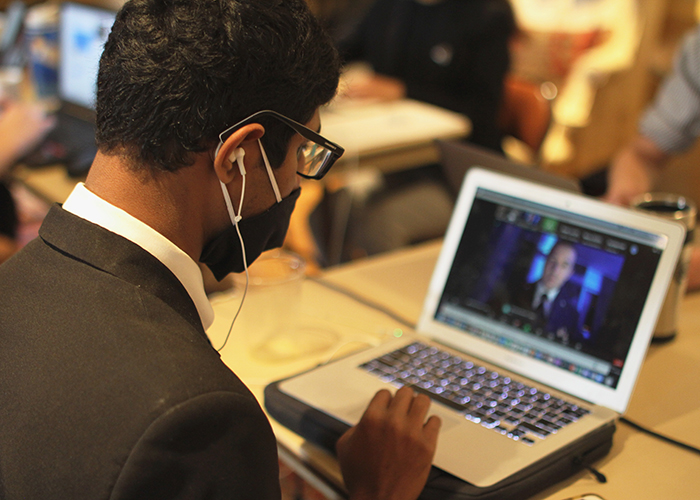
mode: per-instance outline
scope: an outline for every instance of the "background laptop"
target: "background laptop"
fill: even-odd
[[[116,15],[113,11],[92,6],[69,2],[63,2],[60,8],[58,37],[59,42],[58,96],[60,101],[56,127],[49,134],[44,142],[24,160],[27,164],[36,166],[54,163],[64,163],[69,174],[75,176],[81,176],[86,174],[96,153],[94,124],[95,114],[95,101],[97,74],[100,56]]]
[[[471,166],[480,166],[512,176],[530,180],[562,189],[579,193],[581,189],[578,179],[565,177],[541,170],[535,166],[516,163],[501,155],[482,147],[460,140],[437,140],[436,143],[439,153],[441,167],[448,185],[456,196],[459,192],[465,175]]]
[[[474,485],[490,486],[612,424],[627,407],[683,242],[684,227],[577,194],[473,167],[464,181],[424,303],[416,335],[396,339],[279,383],[280,392],[348,424],[356,424],[376,390],[408,384],[436,398],[431,410],[443,419],[434,465]],[[549,329],[540,325],[526,306],[517,306],[513,296],[542,276],[547,255],[557,241],[566,241],[577,249],[576,268],[570,278],[576,311],[576,327]],[[425,360],[437,368],[432,379],[425,380]],[[475,395],[485,387],[487,396]]]

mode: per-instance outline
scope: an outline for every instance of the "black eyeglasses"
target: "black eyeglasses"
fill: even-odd
[[[216,150],[216,154],[229,136],[237,129],[262,117],[273,117],[286,124],[308,141],[301,147],[299,153],[303,158],[303,163],[298,167],[297,172],[300,176],[311,179],[320,179],[326,174],[337,159],[341,157],[344,152],[344,148],[326,139],[319,134],[305,126],[281,114],[271,110],[264,110],[257,112],[223,131],[219,136],[220,141]]]

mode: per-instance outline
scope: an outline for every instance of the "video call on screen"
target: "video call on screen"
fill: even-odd
[[[436,314],[438,320],[464,329],[484,339],[611,387],[616,387],[661,253],[654,241],[615,232],[615,227],[596,226],[594,220],[530,204],[514,203],[480,192],[475,199]],[[547,282],[558,284],[546,301],[540,300],[536,290],[545,290]],[[538,302],[545,302],[544,307],[535,307]]]

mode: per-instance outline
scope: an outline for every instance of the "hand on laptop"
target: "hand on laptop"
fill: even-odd
[[[344,434],[337,443],[338,456],[345,483],[352,500],[370,499],[375,500],[413,500],[418,497],[426,483],[436,448],[438,433],[441,423],[438,417],[432,416],[425,421],[431,403],[426,395],[416,395],[409,387],[403,387],[393,396],[386,390],[379,391],[373,398],[359,423]]]
[[[55,124],[55,117],[47,115],[43,107],[36,104],[30,104],[7,100],[1,100],[0,108],[0,176],[20,158],[30,151],[33,147],[37,145]]]

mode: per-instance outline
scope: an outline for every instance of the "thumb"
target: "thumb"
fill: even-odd
[[[340,454],[345,447],[346,443],[350,440],[355,431],[356,427],[354,426],[349,429],[340,437],[336,443],[336,454]]]

